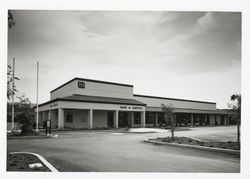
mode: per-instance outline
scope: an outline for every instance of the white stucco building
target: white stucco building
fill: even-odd
[[[212,102],[199,101],[179,99],[160,97],[140,95],[133,93],[133,85],[124,84],[102,81],[80,78],[74,78],[50,92],[50,101],[44,103],[39,105],[39,126],[43,126],[43,122],[47,120],[51,120],[52,128],[65,129],[69,128],[74,129],[113,128],[117,128],[129,126],[132,127],[159,126],[164,123],[162,110],[161,107],[162,104],[169,105],[170,103],[175,107],[176,121],[177,125],[183,126],[190,125],[226,125],[228,122],[227,112],[216,109],[216,103]]]

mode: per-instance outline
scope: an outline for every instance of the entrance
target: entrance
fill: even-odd
[[[118,124],[119,127],[128,127],[128,112],[120,112],[119,110]]]
[[[114,128],[114,112],[112,111],[108,111],[107,116],[108,114],[107,118],[108,116],[108,127],[110,128]]]

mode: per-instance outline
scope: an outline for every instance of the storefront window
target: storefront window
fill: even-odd
[[[158,117],[158,123],[160,127],[162,125],[165,124],[164,114],[162,113],[157,113]]]
[[[155,117],[155,113],[151,112],[146,112],[146,124],[154,124]]]
[[[141,124],[141,116],[140,112],[134,112],[134,124]]]
[[[71,112],[67,112],[66,115],[66,123],[73,123],[73,113]]]

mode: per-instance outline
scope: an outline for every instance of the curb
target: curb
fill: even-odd
[[[40,159],[43,163],[45,166],[49,168],[50,171],[51,169],[51,172],[59,172],[56,168],[51,165],[53,164],[51,164],[45,159],[40,155],[35,153],[29,152],[10,152],[10,154],[28,154],[33,155]]]
[[[240,156],[240,151],[236,150],[228,149],[217,148],[213,147],[214,148],[210,147],[201,146],[191,145],[183,144],[169,143],[165,142],[153,141],[150,139],[144,139],[144,143],[145,142],[156,144],[172,146],[186,148],[196,149],[208,151],[217,152],[226,153]]]
[[[54,134],[56,135],[46,135],[48,136],[44,135],[32,136],[7,136],[8,141],[9,140],[14,139],[36,139],[51,138],[57,138],[58,136],[58,134]]]

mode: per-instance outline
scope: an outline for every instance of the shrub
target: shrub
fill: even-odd
[[[33,131],[32,126],[33,128],[33,121],[31,116],[27,113],[23,113],[25,112],[22,113],[17,116],[17,122],[21,124],[21,134],[23,134],[23,135],[32,133]]]

